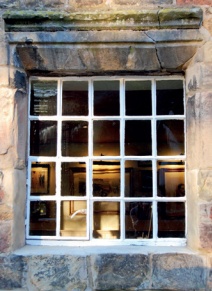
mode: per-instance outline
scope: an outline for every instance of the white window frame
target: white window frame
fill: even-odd
[[[157,160],[180,160],[186,163],[186,145],[184,145],[185,149],[184,155],[176,156],[157,156],[156,145],[156,124],[157,120],[167,120],[171,118],[184,121],[184,143],[186,144],[185,82],[184,77],[176,75],[177,76],[144,76],[110,77],[106,76],[84,77],[66,77],[62,78],[48,77],[30,77],[29,92],[28,121],[28,153],[30,153],[30,120],[45,120],[58,122],[57,143],[57,157],[37,157],[28,155],[28,168],[27,177],[28,175],[27,186],[26,243],[32,245],[60,245],[69,246],[104,245],[137,245],[160,246],[185,246],[187,233],[187,214],[186,197],[169,198],[157,196]],[[88,91],[89,95],[89,116],[80,116],[79,120],[85,120],[89,122],[89,120],[120,120],[120,156],[104,156],[104,160],[121,160],[120,168],[121,178],[121,192],[120,197],[93,197],[89,191],[92,181],[92,161],[102,158],[101,156],[92,156],[92,144],[89,142],[88,157],[77,158],[71,157],[62,157],[61,152],[61,143],[62,121],[67,120],[76,120],[76,116],[62,116],[62,81],[88,81],[89,85]],[[92,227],[93,222],[92,211],[92,202],[88,209],[87,218],[87,238],[77,238],[63,237],[59,235],[60,229],[60,202],[65,201],[85,199],[85,197],[72,197],[60,196],[60,191],[61,171],[61,162],[74,162],[76,161],[85,162],[86,166],[87,192],[87,199],[93,201],[120,201],[120,239],[92,239]],[[124,202],[131,201],[152,202],[153,213],[157,214],[157,202],[185,202],[185,238],[157,238],[158,224],[157,215],[153,215],[153,238],[149,239],[124,239],[125,231],[125,215]],[[125,170],[124,165],[124,160],[152,161],[153,185],[153,197],[134,198],[124,197],[124,174]],[[124,156],[124,120],[151,120],[152,138],[152,156]],[[182,80],[184,85],[184,114],[182,115],[156,116],[156,82],[162,80]],[[93,81],[109,81],[111,80],[120,80],[120,117],[108,116],[93,116]],[[53,116],[30,116],[30,104],[31,82],[35,80],[44,81],[58,81],[57,115]],[[29,236],[29,227],[30,201],[36,201],[38,200],[44,201],[55,200],[57,205],[56,218],[56,236]],[[152,103],[152,116],[126,116],[124,111],[125,109],[125,81],[151,81]],[[54,196],[30,196],[31,162],[55,162],[56,166],[56,192]],[[92,141],[93,129],[89,125],[89,140]],[[186,185],[186,169],[185,171],[185,187]]]

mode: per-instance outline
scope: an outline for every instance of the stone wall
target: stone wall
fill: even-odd
[[[0,106],[1,110],[0,119],[0,261],[2,271],[0,275],[0,289],[25,288],[29,290],[98,290],[125,289],[136,290],[174,287],[177,290],[212,290],[212,279],[211,275],[212,259],[210,252],[212,248],[212,142],[211,138],[212,116],[212,7],[211,0],[130,0],[44,0],[40,1],[28,0],[0,0]],[[175,72],[184,72],[186,77],[187,141],[187,179],[188,215],[187,219],[188,229],[188,246],[196,251],[189,254],[185,249],[181,255],[176,248],[175,254],[163,252],[157,255],[153,250],[144,255],[143,250],[128,248],[128,256],[125,251],[119,254],[108,250],[108,255],[100,253],[79,255],[49,255],[35,254],[13,253],[25,245],[26,166],[27,132],[27,92],[28,76],[35,73],[43,75],[49,74],[54,75],[60,74],[67,75],[94,73],[135,73],[147,74],[149,62],[145,64],[141,56],[145,48],[147,48],[144,55],[152,64],[151,70],[157,74],[171,74]],[[54,12],[53,16],[45,15],[51,22],[54,17],[64,18],[71,15],[74,20],[69,26],[70,32],[61,32],[61,22],[57,20],[52,32],[35,31],[35,26],[24,26],[17,31],[15,17],[25,18],[29,9],[28,15],[41,11],[40,19],[44,16],[43,11]],[[61,71],[57,70],[62,59],[53,67],[50,60],[54,52],[53,42],[59,44],[61,48],[65,40],[69,48],[67,52],[63,52],[65,58],[71,50],[76,63],[71,62]],[[108,44],[104,56],[97,50],[90,51],[89,43]],[[78,52],[73,44],[76,39],[88,44],[86,50]],[[81,21],[90,12],[92,17],[83,29],[78,29]],[[111,52],[116,66],[108,67],[107,57]],[[36,55],[30,55],[28,45],[34,46],[36,42]],[[194,12],[186,14],[186,21],[182,19],[181,13],[184,8]],[[39,58],[48,60],[46,68],[39,62]],[[112,52],[110,45],[111,41],[117,44],[116,49]],[[121,27],[116,18],[124,15]],[[130,48],[120,49],[123,44],[129,43]],[[42,43],[47,44],[48,50],[42,51]],[[93,16],[97,19],[97,27],[92,23]],[[137,49],[130,47],[132,42],[136,43]],[[73,42],[67,40],[71,34]],[[125,16],[130,13],[131,21]],[[33,41],[27,44],[26,38]],[[43,30],[41,21],[39,30]],[[148,11],[148,19],[144,18]],[[21,12],[15,16],[17,10]],[[59,31],[56,35],[54,29]],[[185,20],[185,9],[183,15]]]

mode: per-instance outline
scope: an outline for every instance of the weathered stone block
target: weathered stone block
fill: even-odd
[[[1,88],[0,91],[0,97],[1,95],[0,102],[0,106],[1,110],[0,121],[1,125],[0,130],[0,140],[5,141],[0,143],[0,157],[1,159],[1,155],[5,155],[8,151],[8,150],[13,144],[13,123],[14,115],[13,117],[14,109],[14,95],[15,91],[10,89],[5,88]],[[2,163],[1,165],[1,169],[3,167]]]
[[[211,249],[212,247],[212,224],[210,223],[211,224],[205,223],[201,223],[199,228],[200,232],[200,248],[202,248]]]
[[[212,201],[212,171],[210,170],[200,170],[199,173],[198,185],[199,187],[199,197],[204,200],[211,201]]]
[[[7,290],[18,288],[22,287],[23,264],[22,257],[20,256],[11,255],[7,256],[1,255],[0,258],[0,270],[1,268],[0,277],[0,287],[1,289],[5,288]]]
[[[44,7],[50,7],[55,8],[60,7],[62,8],[64,6],[65,0],[43,0],[43,3]]]
[[[193,5],[211,5],[211,0],[178,0],[176,1],[178,5],[184,5],[188,4]]]
[[[204,290],[206,283],[206,275],[204,267],[204,263],[201,258],[193,255],[185,254],[153,254],[153,266],[152,283],[152,287],[157,288],[170,288],[170,285],[173,289],[180,290],[186,290],[193,289],[197,290],[201,289]]]
[[[197,167],[206,168],[210,168],[211,166],[212,156],[211,137],[212,115],[211,117],[212,101],[212,92],[203,92],[201,93],[197,93],[191,97],[188,98],[187,103],[187,146],[188,164],[188,168],[199,168]]]
[[[0,221],[0,253],[4,253],[11,251],[11,247],[12,227],[12,221]]]
[[[152,5],[150,4],[158,5],[162,4],[164,5],[169,4],[173,4],[174,1],[172,0],[139,0],[141,1],[137,0],[130,0],[130,3],[129,0],[114,0],[114,3],[120,5]]]
[[[38,256],[26,257],[25,259],[27,266],[28,271],[26,275],[26,284],[29,290],[68,290],[72,291],[85,290],[88,284],[87,279],[86,258],[76,256],[64,255],[66,256],[54,255],[50,255],[48,256]]]
[[[75,3],[80,6],[83,5],[88,5],[92,6],[96,5],[103,4],[103,0],[75,0]],[[71,0],[70,2],[72,3],[73,1]]]
[[[6,66],[1,66],[0,69],[0,87],[4,86],[8,86],[9,84],[9,68]]]
[[[137,254],[126,255],[116,254],[102,254],[91,257],[92,273],[94,288],[96,290],[119,290],[126,289],[133,290],[137,288],[140,289],[149,287],[150,271],[149,259],[147,255]]]
[[[19,1],[17,0],[10,0],[4,1],[6,0],[0,0],[0,8],[19,8]]]

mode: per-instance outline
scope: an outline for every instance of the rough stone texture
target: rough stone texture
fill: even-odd
[[[22,287],[23,264],[22,258],[19,256],[12,255],[5,257],[7,256],[1,256],[0,254],[0,264],[1,268],[0,277],[0,287],[1,289],[6,288],[3,290],[8,290]]]
[[[211,192],[212,186],[212,171],[208,169],[209,170],[203,170],[199,171],[199,184],[198,182],[199,188],[199,193],[200,199],[208,201],[212,201],[212,190]]]
[[[1,270],[0,277],[0,286],[5,289],[22,288],[29,291],[46,290],[66,290],[68,291],[87,290],[91,291],[96,290],[118,290],[170,290],[192,291],[190,290],[202,291],[211,290],[206,288],[206,280],[210,287],[211,274],[207,267],[206,261],[206,257],[182,252],[178,254],[174,253],[166,254],[161,253],[155,254],[142,254],[138,251],[131,254],[121,253],[117,254],[113,253],[108,253],[95,254],[68,255],[22,255],[0,255],[0,262]],[[208,264],[212,264],[210,260]]]
[[[203,260],[199,257],[192,256],[183,254],[166,254],[162,255],[153,255],[153,269],[152,280],[154,288],[167,288],[171,287],[178,290],[184,290],[184,288],[191,289],[200,290],[204,290],[206,285],[205,278],[204,265]]]
[[[94,285],[94,290],[109,290],[114,289],[119,290],[123,289],[138,288],[143,289],[149,287],[149,282],[150,268],[148,256],[140,254],[123,255],[107,254],[103,254],[91,258],[91,263],[93,267],[92,273]]]
[[[7,220],[5,221],[0,221],[0,253],[6,253],[11,251],[12,233],[12,222],[11,220],[7,221]]]
[[[25,275],[26,285],[29,290],[68,290],[72,291],[85,290],[88,285],[87,279],[87,275],[86,258],[74,256],[57,256],[52,255],[50,256],[37,256],[30,258],[26,257],[25,261],[27,272]]]

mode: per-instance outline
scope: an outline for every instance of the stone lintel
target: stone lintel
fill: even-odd
[[[172,28],[181,29],[186,28],[193,29],[201,26],[203,14],[201,8],[192,7],[188,8],[178,8],[156,9],[145,9],[137,11],[136,10],[126,11],[79,12],[65,13],[67,12],[42,11],[31,11],[27,10],[17,11],[8,11],[4,13],[3,17],[5,21],[5,27],[6,31],[55,31],[78,30],[106,30],[104,29],[115,30],[125,29],[138,30]]]
[[[132,44],[89,44],[80,45],[78,44],[60,45],[52,44],[48,45],[21,44],[17,45],[16,51],[26,72],[32,74],[67,75],[74,75],[112,73],[118,74],[123,73],[148,73],[165,71],[168,72],[182,72],[183,65],[191,58],[192,58],[198,48],[199,43],[192,44],[188,43],[183,43],[179,45],[178,43],[167,45],[167,43],[161,43],[160,45],[150,44]]]

